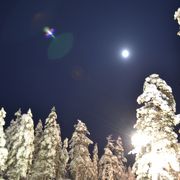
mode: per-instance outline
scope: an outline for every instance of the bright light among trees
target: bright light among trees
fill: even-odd
[[[132,145],[136,148],[130,153],[135,153],[139,151],[142,147],[147,145],[150,141],[150,136],[148,136],[145,134],[142,133],[144,132],[138,132],[134,134],[131,139],[132,143]]]
[[[180,114],[176,115],[176,104],[173,96],[171,87],[167,85],[165,81],[160,78],[156,73],[146,78],[144,83],[143,92],[137,99],[138,104],[143,105],[136,112],[137,121],[134,127],[136,132],[132,137],[132,142],[134,149],[130,152],[136,155],[135,163],[132,168],[126,166],[126,159],[124,155],[124,150],[121,138],[119,137],[115,140],[108,136],[107,143],[102,156],[98,156],[98,146],[94,145],[93,157],[89,150],[89,146],[94,143],[88,137],[90,134],[85,123],[79,120],[75,126],[75,130],[68,144],[67,137],[62,144],[61,137],[61,131],[57,119],[55,107],[52,108],[51,112],[45,122],[45,126],[40,120],[37,125],[34,134],[34,123],[32,117],[31,109],[25,114],[21,114],[20,110],[15,113],[16,119],[11,121],[10,126],[4,131],[5,118],[6,114],[3,108],[0,111],[0,180],[10,179],[15,180],[26,179],[30,180],[49,179],[54,179],[58,180],[62,179],[83,180],[142,180],[178,180],[180,176],[180,144],[177,139],[178,135],[174,131],[174,127],[180,123]]]
[[[177,134],[173,130],[174,126],[180,123],[179,115],[175,115],[176,109],[176,104],[173,96],[171,87],[167,85],[165,81],[160,78],[158,74],[154,74],[148,77],[147,77],[144,84],[143,93],[138,97],[137,102],[143,106],[137,110],[137,121],[134,127],[136,130],[136,134],[132,138],[132,143],[135,149],[131,152],[136,154],[136,158],[135,162],[133,166],[133,170],[136,174],[138,179],[150,179],[154,180],[163,179],[173,180],[177,179],[180,170],[179,163],[179,151],[180,153],[179,145],[177,139]]]

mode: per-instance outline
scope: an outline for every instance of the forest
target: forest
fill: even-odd
[[[34,127],[33,115],[30,108],[26,113],[22,113],[20,109],[15,113],[15,119],[11,121],[9,127],[4,128],[6,115],[4,108],[0,109],[0,176],[1,180],[5,179],[14,180],[48,180],[52,179],[61,180],[67,179],[78,180],[119,180],[150,179],[157,180],[161,179],[166,180],[177,180],[180,175],[180,145],[178,142],[178,132],[173,131],[175,127],[177,128],[180,123],[180,115],[176,115],[176,104],[173,96],[171,87],[155,73],[146,78],[144,83],[143,92],[137,99],[138,104],[142,106],[137,111],[136,118],[137,120],[134,126],[136,132],[132,138],[132,144],[134,148],[130,153],[135,154],[135,161],[132,167],[127,167],[127,160],[124,154],[124,150],[121,137],[114,139],[110,136],[107,137],[107,143],[104,149],[104,153],[100,156],[98,152],[98,144],[93,144],[93,141],[89,138],[90,134],[86,125],[80,119],[74,126],[74,131],[70,139],[66,138],[62,141],[61,134],[61,128],[57,121],[57,115],[55,107],[52,108],[50,114],[46,119],[44,126],[40,119],[36,127]],[[92,143],[94,148],[91,155],[89,147]]]

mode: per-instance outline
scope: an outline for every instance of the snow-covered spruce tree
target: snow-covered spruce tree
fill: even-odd
[[[14,114],[16,118],[15,120],[13,119],[11,120],[10,125],[5,131],[5,132],[7,139],[7,145],[9,149],[11,142],[11,136],[13,136],[15,132],[14,130],[18,123],[19,123],[21,116],[21,109],[20,109]]]
[[[40,149],[38,152],[37,157],[35,160],[34,165],[32,168],[31,173],[32,171],[31,179],[34,180],[42,180],[55,179],[57,174],[57,157],[58,151],[57,147],[59,147],[60,139],[59,134],[60,136],[59,127],[56,122],[57,118],[57,115],[55,111],[55,108],[52,108],[51,112],[45,122],[45,125],[41,140],[40,145]]]
[[[17,132],[17,130],[18,124],[21,118],[21,109],[19,109],[15,114],[16,118],[15,120],[13,119],[11,120],[10,125],[5,131],[6,137],[6,142],[7,140],[6,144],[8,150],[9,149],[12,147],[13,140],[12,142],[11,136],[12,138]]]
[[[90,134],[86,126],[82,121],[78,120],[78,123],[74,126],[75,128],[75,130],[70,141],[69,142],[70,151],[69,152],[70,161],[69,168],[72,180],[93,180],[94,174],[92,161],[90,157],[90,152],[89,154],[88,146],[94,143],[86,136]]]
[[[136,134],[132,138],[132,143],[135,147],[132,153],[136,153],[136,159],[134,164],[133,169],[137,176],[137,180],[145,179],[160,180],[158,179],[169,180],[178,180],[178,173],[180,170],[180,164],[178,161],[178,156],[180,152],[177,141],[177,134],[173,130],[175,125],[179,124],[180,120],[179,115],[175,115],[175,106],[176,106],[174,98],[170,86],[167,85],[165,81],[160,78],[158,74],[153,74],[146,78],[144,83],[143,94],[138,97],[137,101],[139,104],[143,104],[143,107],[137,109],[137,121],[134,127],[136,130]]]
[[[115,158],[116,158],[113,154],[112,149],[114,149],[114,145],[111,137],[112,136],[107,137],[107,144],[105,148],[104,149],[104,153],[100,159],[99,164],[99,179],[102,180],[114,180],[114,174],[113,163]]]
[[[62,146],[61,135],[61,131],[60,126],[58,123],[56,128],[57,128],[58,135],[57,138],[57,143],[58,141],[56,148],[56,156],[55,160],[56,168],[56,178],[57,180],[61,180],[64,176],[64,170],[62,168],[61,156],[62,152]],[[55,112],[55,109],[54,110]]]
[[[67,150],[68,146],[68,139],[66,138],[63,142],[63,146],[61,151],[59,159],[60,159],[59,168],[58,166],[60,177],[64,179],[68,177],[67,172],[67,164],[69,159],[69,155]]]
[[[130,180],[135,180],[135,176],[133,172],[131,167],[129,166],[126,173],[128,175],[126,176],[127,178],[125,179]]]
[[[6,174],[8,178],[8,179],[17,180],[26,178],[29,170],[29,168],[32,162],[32,156],[34,149],[34,143],[33,145],[34,137],[34,125],[33,123],[31,110],[29,109],[27,113],[28,114],[23,114],[22,117],[20,111],[17,112],[16,115],[17,116],[16,121],[12,121],[11,125],[7,130],[6,132],[7,136],[7,143],[8,141],[7,147],[9,152],[7,162],[7,167]]]
[[[114,154],[117,158],[118,161],[116,161],[118,162],[114,164],[115,168],[114,166],[114,179],[117,180],[122,179],[125,175],[125,171],[126,169],[125,164],[127,161],[124,155],[124,150],[121,137],[118,137],[116,141],[115,140],[114,149]]]
[[[35,162],[37,158],[39,150],[40,150],[40,144],[42,136],[43,131],[43,127],[42,122],[43,121],[39,120],[37,125],[35,129],[34,143],[34,147],[33,158],[32,163],[28,176],[28,178],[30,178],[32,174],[32,170]]]
[[[98,180],[98,171],[99,173],[98,168],[99,161],[98,154],[98,147],[97,143],[96,143],[93,150],[93,164],[94,176],[94,180]]]
[[[40,149],[40,144],[43,132],[43,127],[41,119],[38,121],[38,123],[35,129],[34,145],[34,147],[33,160],[36,159],[38,153]]]
[[[180,28],[180,8],[178,8],[176,12],[175,10],[174,19],[175,21],[176,19],[179,25]],[[178,30],[177,35],[180,36],[180,31],[179,32]]]
[[[112,136],[108,136],[107,139],[107,144],[104,150],[106,151],[100,160],[100,179],[104,180],[109,179],[118,180],[120,179],[125,180],[126,178],[126,174],[125,170],[126,170],[124,163],[127,161],[125,157],[124,156],[124,149],[122,145],[122,141],[120,137],[118,137],[116,141],[112,139]]]
[[[3,179],[3,174],[6,169],[6,162],[8,154],[8,151],[6,147],[5,148],[6,143],[6,139],[3,127],[5,124],[4,118],[6,117],[6,111],[5,113],[4,108],[1,108],[0,113],[0,179]]]

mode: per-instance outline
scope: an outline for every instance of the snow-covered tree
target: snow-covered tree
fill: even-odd
[[[57,147],[58,147],[60,142],[60,139],[59,134],[60,136],[59,127],[56,122],[57,118],[57,115],[55,111],[55,108],[52,108],[51,112],[45,122],[45,127],[42,136],[40,144],[40,149],[35,160],[34,165],[31,172],[32,172],[31,179],[35,180],[44,179],[52,179],[56,178],[57,172],[57,156],[58,152]]]
[[[174,19],[175,21],[176,19],[180,27],[180,8],[178,8],[176,12],[175,10]],[[178,35],[180,36],[180,31],[178,31],[177,34]]]
[[[0,179],[4,178],[3,177],[3,174],[6,169],[6,162],[8,154],[8,151],[6,147],[5,148],[6,143],[6,139],[3,127],[5,124],[4,118],[6,117],[6,111],[5,113],[4,108],[1,108],[0,113]]]
[[[33,157],[32,164],[28,175],[29,179],[31,176],[33,167],[38,155],[38,153],[40,149],[40,144],[43,132],[43,127],[42,122],[43,121],[39,120],[37,125],[35,129],[34,144],[34,148]]]
[[[102,180],[114,180],[114,175],[113,162],[115,158],[111,149],[115,148],[114,147],[113,142],[111,138],[111,136],[107,137],[107,144],[105,148],[104,149],[104,153],[100,159],[99,164],[99,179]]]
[[[75,128],[75,130],[69,143],[70,150],[69,152],[70,162],[69,166],[70,172],[71,175],[74,180],[93,180],[94,174],[92,161],[90,157],[90,152],[89,154],[88,146],[94,143],[86,136],[90,134],[86,126],[82,121],[78,120],[78,123],[74,126]]]
[[[93,164],[94,176],[94,180],[98,180],[98,171],[99,173],[98,168],[99,161],[98,154],[98,147],[97,143],[96,143],[93,150]]]
[[[64,170],[62,168],[61,156],[62,154],[62,148],[61,133],[60,126],[58,123],[56,128],[57,128],[58,135],[57,138],[57,143],[58,141],[56,148],[56,156],[55,160],[56,168],[56,179],[58,180],[62,179],[63,176],[64,178]]]
[[[126,179],[129,180],[135,180],[135,176],[133,172],[131,167],[129,166],[126,173]]]
[[[140,95],[137,100],[138,103],[143,105],[141,108],[137,109],[137,121],[134,127],[136,129],[136,133],[132,138],[132,143],[134,146],[134,150],[131,152],[136,154],[136,160],[133,169],[137,176],[137,180],[144,179],[148,179],[157,180],[161,179],[168,180],[177,180],[180,164],[178,161],[178,157],[180,153],[177,141],[177,134],[173,130],[176,125],[180,123],[180,116],[175,114],[176,110],[175,106],[176,106],[174,98],[170,86],[167,85],[165,81],[160,78],[158,74],[153,74],[146,78],[144,83],[143,94]]]
[[[36,159],[38,153],[40,149],[40,144],[43,132],[43,127],[41,119],[38,121],[38,123],[35,129],[34,145],[34,154],[33,152],[34,156],[33,154],[33,159]]]
[[[20,111],[18,111],[15,115],[17,116],[16,121],[12,121],[10,126],[7,130],[6,132],[7,138],[7,147],[9,152],[7,162],[7,169],[6,174],[8,177],[8,179],[14,179],[18,180],[24,178],[26,178],[29,168],[32,162],[32,156],[34,149],[34,143],[33,145],[34,137],[34,125],[33,123],[31,110],[29,109],[27,113],[28,114],[23,114],[22,116]]]
[[[64,179],[68,176],[67,173],[67,164],[69,159],[69,155],[67,150],[68,146],[68,139],[66,138],[63,143],[62,151],[61,149],[59,160],[60,158],[59,168],[58,166],[60,177]]]
[[[119,136],[116,141],[112,139],[112,136],[108,136],[107,139],[107,144],[104,150],[105,150],[104,155],[101,157],[100,162],[100,179],[104,180],[108,179],[117,180],[121,179],[125,180],[125,175],[126,175],[125,171],[126,169],[124,163],[127,161],[125,157],[124,156],[124,151],[121,138]]]
[[[19,123],[21,116],[21,109],[20,109],[15,113],[16,119],[15,120],[13,119],[11,120],[10,125],[5,131],[6,136],[7,140],[7,141],[6,145],[7,143],[7,148],[10,149],[12,142],[11,137],[14,136],[15,132],[16,134],[16,130],[15,129],[19,126],[17,124]]]
[[[122,179],[123,175],[124,176],[126,168],[125,169],[125,164],[123,164],[127,162],[127,161],[124,155],[124,150],[121,137],[118,137],[114,145],[114,154],[117,158],[117,160],[114,164],[114,179],[117,180]]]

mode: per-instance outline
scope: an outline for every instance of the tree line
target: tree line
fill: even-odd
[[[128,179],[132,180],[134,176],[129,166],[128,170],[125,166],[126,159],[124,156],[124,151],[121,138],[119,136],[115,141],[111,136],[107,137],[107,144],[104,149],[104,153],[99,159],[98,150],[98,144],[94,145],[92,156],[89,151],[89,145],[93,144],[93,141],[89,139],[88,135],[90,134],[85,124],[80,119],[74,126],[74,131],[70,140],[65,138],[62,143],[60,126],[57,121],[57,114],[54,106],[45,121],[44,127],[40,119],[34,130],[34,123],[32,117],[32,113],[30,109],[23,115],[19,109],[15,114],[15,120],[10,121],[10,126],[4,130],[3,128],[5,121],[6,113],[3,108],[0,111],[0,179],[19,180],[23,179],[32,180],[48,180],[53,179],[60,180],[64,179],[85,180],[109,180]]]
[[[101,157],[98,153],[98,145],[94,144],[92,155],[89,150],[89,146],[94,143],[89,137],[90,134],[85,123],[80,120],[74,126],[74,131],[69,141],[66,137],[63,141],[61,135],[61,129],[58,120],[56,111],[54,106],[43,124],[40,119],[35,129],[31,110],[29,109],[27,113],[22,114],[20,109],[15,114],[15,120],[11,121],[9,127],[4,128],[6,115],[4,108],[0,109],[0,179],[17,180],[63,180],[67,179],[76,180],[161,180],[179,180],[180,176],[180,145],[178,142],[178,134],[174,130],[180,123],[180,115],[176,114],[176,105],[171,87],[155,73],[146,78],[143,88],[143,93],[137,99],[138,104],[142,106],[137,109],[136,116],[137,120],[134,126],[135,130],[135,134],[132,138],[132,144],[134,148],[130,153],[135,154],[136,158],[133,167],[126,167],[127,160],[124,155],[124,150],[121,138],[113,139],[111,135],[107,137],[107,143]]]

